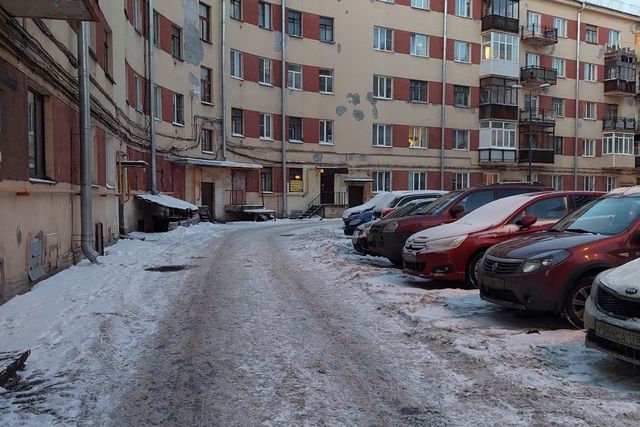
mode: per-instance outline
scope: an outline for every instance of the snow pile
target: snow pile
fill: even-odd
[[[135,196],[136,198],[153,203],[169,208],[187,210],[197,211],[198,207],[193,204],[177,198],[171,196],[159,194],[154,195],[152,194],[141,194]]]

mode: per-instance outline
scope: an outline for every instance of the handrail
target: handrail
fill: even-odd
[[[532,23],[521,26],[522,35],[521,33],[522,38],[536,37],[540,37],[551,40],[557,41],[558,37],[556,28],[551,28]]]
[[[307,209],[309,209],[313,206],[334,205],[340,205],[347,206],[347,192],[323,192],[310,201],[307,206]],[[331,200],[333,200],[333,203],[322,203],[323,198],[328,196],[331,195]]]

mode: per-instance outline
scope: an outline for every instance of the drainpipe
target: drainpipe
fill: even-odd
[[[153,42],[156,29],[154,27],[154,11],[153,0],[148,0],[148,38],[147,42],[148,46],[148,76],[149,98],[149,120],[150,144],[151,194],[158,194],[157,185],[156,143],[156,137],[154,111],[156,100],[154,88],[154,44]]]
[[[441,141],[440,164],[440,189],[444,191],[445,151],[445,135],[446,113],[446,85],[447,77],[446,79],[447,67],[447,29],[448,7],[448,0],[445,0],[444,5],[443,32],[443,49],[442,72],[442,88],[441,111]]]
[[[574,177],[574,190],[577,190],[578,186],[578,147],[579,143],[578,139],[579,127],[579,111],[580,89],[580,62],[581,28],[581,16],[586,5],[584,0],[581,0],[582,5],[577,14],[577,36],[576,59],[576,87],[575,92],[576,94],[575,98],[576,102],[575,123],[574,148],[574,169],[573,173]]]
[[[226,0],[222,0],[221,3],[221,52],[220,50],[221,58],[221,80],[222,88],[221,86],[222,108],[222,152],[223,160],[227,161],[227,130],[228,126],[227,101],[226,65],[227,59],[226,51],[227,41],[227,23]]]
[[[282,162],[282,181],[283,203],[283,216],[285,219],[288,215],[288,198],[286,185],[287,175],[287,150],[285,133],[286,135],[286,82],[286,62],[287,58],[286,53],[286,0],[281,0],[281,85],[281,116]]]
[[[78,30],[77,39],[78,61],[79,99],[81,174],[81,248],[84,256],[93,263],[97,262],[97,253],[94,248],[92,224],[92,159],[91,122],[90,113],[90,95],[88,63],[89,31],[89,22],[81,22]]]

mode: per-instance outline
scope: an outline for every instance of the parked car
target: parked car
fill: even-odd
[[[464,281],[473,286],[478,287],[478,272],[484,252],[493,245],[511,239],[547,229],[574,210],[604,195],[602,192],[581,192],[564,191],[560,192],[533,192],[499,199],[480,207],[457,221],[418,232],[408,239],[403,250],[404,271],[409,274],[426,278],[448,281]]]
[[[368,238],[368,245],[371,252],[387,258],[392,262],[398,265],[402,265],[402,253],[406,240],[412,235],[420,231],[446,223],[455,221],[477,208],[494,200],[522,193],[553,190],[552,188],[537,184],[520,183],[516,184],[497,184],[468,188],[464,190],[454,191],[442,196],[422,210],[411,216],[400,219],[385,219],[372,226]]]
[[[480,294],[483,299],[504,306],[524,310],[545,311],[563,314],[575,327],[581,328],[583,324],[583,315],[587,298],[596,275],[607,269],[616,267],[640,256],[640,186],[615,190],[604,197],[580,208],[547,230],[493,246],[486,252],[479,275]]]
[[[346,217],[343,215],[343,220],[345,224],[343,232],[347,235],[352,235],[357,226],[381,217],[383,211],[403,205],[410,201],[418,199],[435,199],[446,193],[446,191],[434,190],[421,190],[419,191],[397,191],[384,193],[384,196],[376,200],[377,194],[372,200],[376,199],[375,203],[370,204],[366,209],[358,211]]]
[[[587,347],[594,348],[617,358],[640,366],[640,288],[637,278],[640,273],[640,260],[635,260],[616,268],[605,271],[599,274],[593,282],[590,295],[587,301],[584,316],[584,324],[586,331],[585,343]]]

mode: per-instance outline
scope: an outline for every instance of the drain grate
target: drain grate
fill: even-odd
[[[190,266],[186,265],[165,265],[161,266],[149,267],[145,269],[146,271],[163,272],[172,272],[181,271],[190,268]]]

